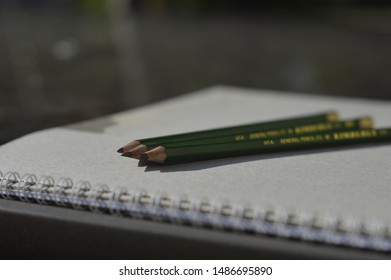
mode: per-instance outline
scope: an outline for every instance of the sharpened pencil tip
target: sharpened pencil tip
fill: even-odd
[[[123,153],[125,151],[123,150],[125,149],[121,148],[116,151],[119,153]]]
[[[121,154],[121,156],[126,157],[132,157],[132,153],[129,152]]]
[[[140,157],[139,161],[138,166],[143,167],[141,166],[146,166],[148,163],[148,156],[145,154],[141,154]]]

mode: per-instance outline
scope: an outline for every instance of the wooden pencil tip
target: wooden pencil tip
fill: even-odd
[[[133,157],[135,158],[139,158],[140,155],[146,152],[147,152],[147,146],[142,144],[130,150],[129,152],[132,153]]]
[[[144,154],[141,154],[139,158],[139,161],[138,166],[142,167],[148,165],[148,155]]]
[[[125,149],[121,148],[116,151],[119,153],[123,153],[125,151],[123,150]]]
[[[121,154],[121,156],[126,157],[132,157],[132,153],[129,152]]]
[[[139,144],[140,146],[140,141],[136,140],[133,141],[123,146],[122,149],[123,149],[122,152],[128,152],[132,149],[138,146]]]
[[[165,161],[167,157],[167,155],[165,151],[165,147],[161,146],[159,146],[146,152],[141,155],[145,155],[143,156],[147,158],[148,163],[154,163],[163,164]],[[141,160],[141,157],[140,158]]]

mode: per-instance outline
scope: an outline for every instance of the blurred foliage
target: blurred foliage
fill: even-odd
[[[391,31],[391,1],[381,0],[366,1],[362,0],[279,0],[273,1],[215,0],[0,0],[0,127],[0,144],[32,131],[96,117],[174,96],[217,84],[228,84],[237,86],[344,96],[391,99]]]
[[[107,4],[105,0],[75,0],[75,4],[79,6],[83,12],[84,11],[93,14],[105,14],[107,11]]]

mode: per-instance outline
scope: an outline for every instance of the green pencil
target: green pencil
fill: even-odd
[[[338,121],[338,114],[333,111],[323,113],[304,116],[294,118],[284,119],[274,121],[254,123],[243,125],[220,128],[193,132],[169,135],[168,136],[156,137],[135,140],[118,149],[118,153],[125,153],[141,144],[148,145],[161,145],[159,144],[175,141],[186,141],[190,140],[212,138],[218,136],[222,136],[249,131],[253,131],[259,129],[273,129],[278,127],[302,124],[316,123],[332,121]]]
[[[317,133],[276,138],[270,138],[231,143],[189,146],[180,146],[168,148],[160,146],[145,153],[140,156],[140,165],[142,166],[150,163],[165,164],[173,164],[228,157],[279,152],[298,150],[304,150],[317,148],[345,146],[355,145],[365,143],[371,143],[391,141],[391,128],[383,129],[370,129],[348,130],[321,132]]]
[[[143,153],[158,146],[163,145],[166,147],[172,147],[178,145],[195,145],[232,142],[239,142],[243,141],[283,136],[288,135],[294,135],[306,133],[312,133],[324,131],[347,129],[372,128],[373,124],[373,120],[367,116],[363,118],[343,121],[335,122],[329,122],[294,125],[295,126],[283,126],[272,129],[260,129],[252,131],[244,131],[239,133],[222,136],[218,135],[217,137],[188,140],[180,140],[166,141],[150,144],[141,144],[126,153],[123,153],[122,156],[137,158]]]

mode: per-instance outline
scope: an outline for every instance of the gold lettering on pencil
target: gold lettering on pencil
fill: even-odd
[[[264,145],[271,145],[275,144],[273,140],[265,140],[263,141]]]
[[[377,136],[377,131],[375,130],[360,130],[356,131],[340,132],[337,132],[333,134],[333,138],[336,140],[346,140],[353,139],[368,138]]]
[[[237,141],[241,141],[245,139],[244,135],[238,135],[236,136],[235,137],[236,142]]]
[[[291,137],[293,138],[281,138],[280,141],[281,144],[285,144],[300,143],[300,139],[296,137]]]
[[[270,137],[275,137],[280,136],[286,134],[286,131],[283,129],[279,130],[272,130],[263,132],[251,133],[249,135],[249,139],[258,139]]]
[[[296,134],[314,132],[327,130],[331,130],[333,127],[334,126],[330,123],[321,123],[323,124],[319,124],[307,125],[295,127],[295,132]]]
[[[270,131],[267,131],[266,133],[267,137],[271,137],[278,136],[286,134],[285,130],[274,130]]]
[[[326,134],[325,137],[326,140],[330,140],[330,138],[331,138],[329,134]]]
[[[307,136],[293,137],[285,138],[281,138],[280,141],[281,144],[291,144],[306,143],[311,142],[324,140],[323,136],[321,135],[311,135]]]
[[[314,140],[315,138],[312,136],[303,136],[302,138],[301,136],[299,140],[302,142],[309,142]]]
[[[251,133],[249,136],[250,139],[255,139],[264,138],[266,137],[266,133],[262,132],[258,132],[260,133]]]

